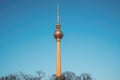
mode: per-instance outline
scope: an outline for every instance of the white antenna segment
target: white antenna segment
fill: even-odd
[[[57,4],[57,23],[60,23],[60,12],[59,1]]]

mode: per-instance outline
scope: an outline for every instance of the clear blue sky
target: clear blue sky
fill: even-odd
[[[61,25],[64,36],[61,42],[62,65],[62,71],[72,71],[78,74],[85,73],[83,72],[89,73],[97,80],[120,80],[120,0],[60,0]],[[19,72],[32,73],[38,70],[43,70],[47,75],[51,75],[55,73],[56,47],[56,42],[53,36],[55,30],[56,22],[56,6],[57,0],[0,0],[0,76],[6,75],[15,72]]]

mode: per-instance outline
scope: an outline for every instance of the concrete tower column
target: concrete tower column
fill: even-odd
[[[60,47],[60,39],[58,37],[56,40],[57,45],[57,49],[56,53],[57,51],[56,58],[56,75],[58,78],[61,77],[61,60]]]

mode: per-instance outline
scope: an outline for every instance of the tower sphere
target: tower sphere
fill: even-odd
[[[62,39],[63,35],[62,31],[60,30],[56,30],[54,34],[55,39],[60,38],[58,39]]]

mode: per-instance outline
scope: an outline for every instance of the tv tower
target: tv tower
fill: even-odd
[[[54,33],[54,37],[56,40],[56,77],[59,78],[61,77],[61,71],[62,73],[61,68],[61,57],[60,46],[60,42],[63,37],[63,34],[60,28],[61,27],[60,24],[60,13],[59,2],[57,5],[57,18],[56,31]]]

